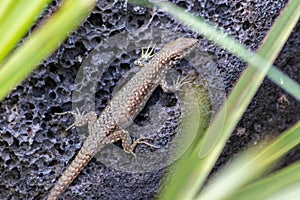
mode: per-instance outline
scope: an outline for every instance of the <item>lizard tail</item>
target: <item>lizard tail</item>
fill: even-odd
[[[63,192],[69,185],[78,175],[93,157],[96,152],[91,154],[91,151],[86,150],[83,146],[80,151],[78,153],[75,158],[65,171],[58,180],[57,182],[51,190],[47,198],[47,200],[57,200]]]

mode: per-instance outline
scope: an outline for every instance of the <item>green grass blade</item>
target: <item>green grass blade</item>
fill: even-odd
[[[147,0],[128,0],[129,3],[133,4],[137,4],[141,6],[143,6],[149,8],[153,8],[153,4],[149,1]],[[126,2],[126,0],[122,0],[120,1]]]
[[[300,194],[300,189],[299,191],[300,185],[300,181],[299,181],[295,183],[281,189],[282,190],[277,191],[270,197],[265,200],[294,200],[299,198]]]
[[[0,72],[1,76],[0,81],[0,100],[1,100],[18,84],[28,75],[29,75],[41,61],[52,53],[58,46],[60,42],[64,41],[69,33],[74,30],[79,23],[86,17],[93,7],[95,3],[95,0],[86,1],[78,0],[66,0],[59,9],[52,17],[48,19],[42,27],[35,31],[29,39],[19,48],[9,58],[5,63],[0,66]]]
[[[0,1],[0,25],[4,19],[5,21],[5,16],[7,12],[12,9],[15,3],[14,1],[8,0],[4,0]]]
[[[223,200],[236,200],[240,199],[247,200],[254,200],[252,199],[260,200],[264,200],[287,187],[291,187],[290,186],[295,184],[299,185],[300,183],[300,162],[298,162],[285,168],[272,174],[267,177],[254,182],[242,188],[228,197]]]
[[[0,63],[7,55],[13,48],[17,43],[28,31],[34,23],[37,18],[43,10],[51,0],[40,0],[36,1],[20,0],[17,1],[10,1],[14,3],[6,4],[7,10],[3,12],[2,11],[3,15],[0,21],[0,30],[1,34],[0,41]]]
[[[258,66],[263,66],[258,69],[250,65],[244,72],[240,78],[225,104],[222,108],[209,128],[204,139],[200,141],[197,147],[191,155],[185,162],[184,167],[178,168],[175,175],[166,185],[161,194],[160,199],[193,199],[199,190],[214,165],[231,133],[249,104],[255,93],[268,72],[275,57],[278,53],[291,32],[299,17],[300,10],[300,6],[296,0],[290,2],[275,23],[266,37],[263,45],[269,45],[274,44],[274,47],[268,47],[272,49],[272,55],[262,47],[259,51],[260,57],[248,52],[242,45],[237,45],[230,40],[226,42],[220,42],[227,40],[219,35],[214,41],[217,40],[218,44],[228,48],[231,52],[237,52],[243,58],[250,61]],[[188,25],[194,30],[200,33],[206,32],[205,37],[209,34],[214,35],[211,28],[207,30],[205,29],[206,25],[202,26],[202,22],[199,22],[199,18],[191,15],[171,5],[167,2],[159,2],[160,6],[165,5],[173,7],[166,10],[177,17],[177,19]],[[217,140],[217,144],[213,146],[208,141],[212,141]],[[229,44],[234,45],[237,49],[233,49]],[[278,33],[278,30],[285,30],[285,32]],[[276,43],[272,40],[277,40],[281,43]],[[265,57],[269,62],[260,58]],[[290,19],[293,14],[295,19]],[[186,20],[187,16],[191,20]],[[225,124],[223,128],[223,123]]]
[[[300,121],[291,128],[286,131],[278,138],[270,144],[265,147],[259,154],[257,149],[250,151],[248,151],[239,156],[239,158],[224,169],[216,178],[212,180],[210,184],[202,190],[201,194],[198,195],[196,199],[202,200],[219,199],[223,199],[238,189],[256,178],[270,168],[268,167],[275,162],[289,151],[300,143]],[[220,191],[217,193],[213,191]],[[229,197],[228,199],[233,199]]]

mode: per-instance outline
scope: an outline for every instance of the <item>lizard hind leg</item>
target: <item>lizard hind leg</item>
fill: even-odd
[[[69,111],[61,113],[56,113],[54,114],[59,115],[71,114],[73,115],[75,119],[73,124],[69,126],[66,130],[66,131],[76,126],[78,126],[78,127],[87,125],[88,122],[95,122],[97,120],[97,116],[95,112],[93,111],[91,111],[87,113],[84,112],[86,111],[80,112],[78,108],[76,108],[76,111],[78,112],[70,111]]]
[[[152,138],[142,137],[144,138],[140,138],[134,141],[129,147],[129,149],[127,149],[127,151],[134,155],[136,158],[136,156],[133,152],[133,151],[138,144],[144,144],[151,147],[155,148],[159,148],[160,147],[151,144],[143,140],[153,140]]]
[[[117,132],[118,137],[119,138],[117,139],[122,141],[122,145],[125,152],[130,153],[135,157],[136,157],[135,153],[133,152],[135,148],[138,144],[144,144],[151,147],[156,148],[160,148],[145,141],[146,140],[153,140],[152,138],[148,138],[146,137],[140,138],[136,140],[132,143],[131,140],[129,133],[126,130],[122,129]],[[116,135],[117,134],[113,135],[116,136]]]

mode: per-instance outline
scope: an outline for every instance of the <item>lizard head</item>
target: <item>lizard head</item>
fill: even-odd
[[[180,59],[188,53],[197,42],[199,40],[192,38],[179,38],[167,44],[164,47],[161,51],[161,63],[165,65],[166,64],[168,64],[173,65],[176,61]]]

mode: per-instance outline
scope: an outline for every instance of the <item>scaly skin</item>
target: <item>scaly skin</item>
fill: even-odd
[[[131,153],[134,155],[133,151],[136,145],[142,143],[154,147],[156,147],[144,141],[145,138],[140,138],[132,143],[128,132],[122,128],[131,123],[136,116],[142,109],[154,90],[159,84],[164,85],[164,79],[168,70],[197,43],[197,39],[185,38],[180,38],[167,44],[145,64],[143,68],[129,80],[113,98],[97,120],[96,112],[90,112],[84,115],[80,113],[70,112],[60,113],[63,114],[73,114],[75,118],[75,122],[70,128],[74,126],[83,126],[87,124],[89,134],[78,154],[59,179],[50,192],[48,196],[48,200],[53,200],[57,199],[88,163],[105,144],[112,143],[121,140],[125,152]]]

